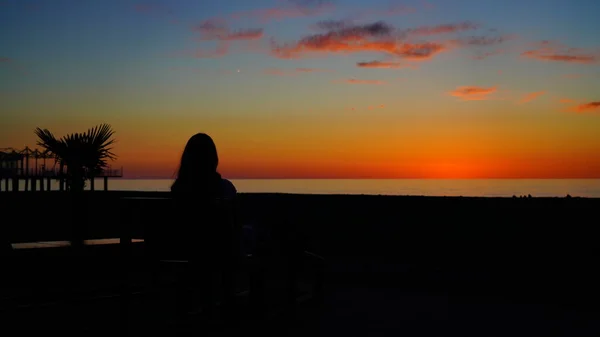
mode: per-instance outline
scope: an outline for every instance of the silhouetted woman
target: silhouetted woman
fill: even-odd
[[[236,189],[232,183],[227,179],[223,179],[217,171],[218,163],[218,156],[216,147],[211,137],[203,133],[198,133],[191,137],[188,141],[183,152],[179,168],[176,179],[171,187],[171,191],[177,196],[193,197],[234,198],[236,194]]]
[[[233,272],[238,254],[238,230],[235,218],[235,203],[236,189],[230,181],[221,177],[217,170],[218,164],[218,156],[216,147],[211,137],[203,133],[197,133],[189,139],[184,149],[176,178],[170,189],[175,203],[175,220],[166,230],[176,237],[179,246],[173,250],[183,252],[189,259],[190,275],[185,279],[189,286],[200,286],[202,294],[204,311],[216,301],[213,297],[212,280],[216,273],[221,274],[224,299],[230,297],[233,289]],[[191,296],[187,292],[182,300],[186,302]],[[189,308],[189,303],[182,306]]]

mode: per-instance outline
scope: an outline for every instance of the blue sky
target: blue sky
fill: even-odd
[[[331,163],[325,176],[338,176],[330,172],[355,172],[341,164],[349,151],[338,149],[360,130],[392,141],[414,133],[414,147],[429,154],[425,161],[411,151],[391,161],[377,157],[387,166],[365,169],[375,176],[411,176],[416,169],[394,174],[391,168],[404,158],[430,165],[464,165],[464,175],[475,170],[466,163],[501,155],[513,161],[527,151],[539,154],[541,161],[551,149],[562,148],[555,161],[564,162],[566,157],[593,158],[593,164],[581,171],[594,172],[600,140],[590,128],[600,126],[598,119],[600,43],[598,39],[600,2],[589,0],[474,1],[304,0],[132,1],[0,0],[0,106],[7,122],[0,129],[0,147],[35,143],[31,130],[41,123],[60,132],[91,127],[94,123],[109,122],[118,128],[123,139],[119,149],[127,156],[126,163],[145,175],[155,176],[175,165],[177,148],[193,130],[205,127],[221,138],[234,163],[226,167],[239,176],[261,165],[245,159],[244,149],[270,161],[286,149],[306,153],[303,162],[320,160],[313,144],[297,145],[296,138],[321,131]],[[156,162],[136,157],[134,147],[161,138],[155,128],[169,126],[160,149],[162,159]],[[292,154],[283,168],[273,163],[268,172],[290,172],[290,176],[321,176],[308,169],[294,172]],[[507,127],[528,143],[506,145],[509,150],[501,150]],[[451,135],[456,139],[451,152],[432,160],[448,141],[438,135]],[[248,149],[244,138],[258,131],[262,150]],[[467,150],[484,136],[490,148]],[[318,23],[337,22],[343,26],[318,30]],[[371,30],[378,21],[386,30],[381,36]],[[498,137],[490,140],[473,127]],[[494,175],[489,167],[481,175]]]

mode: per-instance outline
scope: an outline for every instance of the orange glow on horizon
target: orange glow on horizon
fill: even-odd
[[[305,160],[301,158],[290,158],[286,159],[273,157],[256,159],[246,158],[226,158],[222,156],[218,171],[225,177],[236,179],[363,179],[420,179],[516,178],[600,178],[600,155],[594,157],[584,158],[576,156],[527,158],[523,157],[487,158],[466,158],[385,160],[369,162],[354,162],[350,159],[333,159],[327,160],[319,159]],[[174,178],[179,159],[165,158],[156,160],[140,161],[122,161],[126,177],[135,178],[151,177],[156,178]]]

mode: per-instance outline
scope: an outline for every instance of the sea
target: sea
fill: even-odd
[[[564,197],[568,195],[575,197],[600,198],[600,179],[230,179],[240,193],[282,193],[305,194],[381,195],[424,196],[502,197],[523,196],[530,195],[534,197]],[[134,179],[112,178],[108,180],[108,189],[115,191],[169,191],[173,179]],[[95,185],[96,190],[104,188],[102,179],[97,179]],[[56,191],[59,185],[54,181],[50,187]],[[24,190],[24,182],[21,182],[20,190]],[[5,184],[1,183],[1,190],[5,190]]]

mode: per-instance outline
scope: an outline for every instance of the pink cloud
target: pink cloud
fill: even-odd
[[[362,68],[377,68],[386,69],[395,68],[399,68],[406,67],[401,64],[402,63],[396,62],[390,62],[374,61],[371,61],[367,62],[359,62],[357,63],[357,67]]]
[[[578,48],[570,48],[563,46],[560,44],[549,41],[542,41],[533,49],[523,52],[521,56],[543,61],[547,61],[571,63],[592,64],[597,63],[600,59],[600,55],[597,51],[595,52]]]
[[[474,86],[461,86],[452,91],[449,91],[450,95],[458,98],[464,101],[485,100],[489,98],[489,96],[497,91],[497,87],[491,87],[487,88]]]
[[[437,54],[447,50],[447,47],[440,43],[434,42],[426,42],[414,43],[399,41],[394,35],[394,28],[383,22],[379,21],[371,24],[342,26],[336,29],[332,29],[325,33],[310,35],[294,43],[281,45],[272,40],[271,51],[275,57],[287,59],[300,58],[311,54],[326,53],[336,53],[341,54],[365,52],[378,52],[401,58],[412,60],[428,60]]]
[[[592,101],[594,102],[584,103],[586,104],[581,104],[572,108],[571,107],[571,111],[580,113],[595,112],[600,112],[600,101]]]
[[[521,104],[527,103],[532,101],[545,94],[547,92],[543,91],[538,91],[540,92],[534,92],[524,95],[520,101]]]
[[[559,99],[559,103],[566,104],[574,103],[575,101],[571,99],[567,98],[561,98],[563,99]]]
[[[193,32],[199,33],[198,41],[217,41],[217,46],[215,50],[200,49],[192,53],[194,57],[201,58],[221,57],[227,55],[231,50],[232,43],[240,41],[246,41],[249,43],[246,47],[250,49],[254,48],[251,42],[261,40],[264,35],[263,29],[247,29],[231,30],[225,20],[209,19],[191,28]]]

